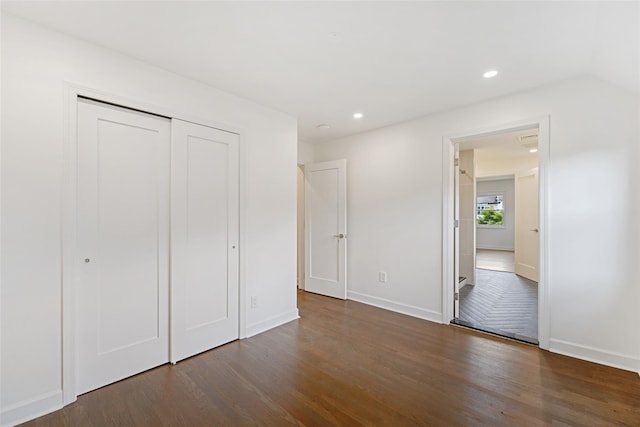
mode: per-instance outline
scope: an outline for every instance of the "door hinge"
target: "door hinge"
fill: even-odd
[[[454,222],[454,226],[455,228],[459,228],[459,220],[456,219]]]
[[[459,160],[460,159],[456,158],[454,160],[454,166],[457,167],[459,166]]]
[[[454,295],[454,299],[455,301],[459,301],[459,292],[455,292]]]

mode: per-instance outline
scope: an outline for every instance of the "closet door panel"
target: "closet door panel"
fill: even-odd
[[[238,135],[223,131],[174,119],[172,123],[172,289],[172,335],[171,362],[176,362],[190,356],[237,339],[239,335],[238,318],[238,148],[239,142]]]
[[[170,122],[166,119],[94,102],[82,101],[78,104],[78,224],[79,273],[77,290],[78,392],[84,393],[161,364],[168,362],[169,170]]]
[[[227,192],[228,156],[228,144],[189,136],[187,144],[188,159],[187,186],[187,237],[186,253],[188,265],[186,272],[186,320],[185,327],[189,330],[219,321],[227,318],[229,313],[228,298],[227,250],[228,246],[228,196]]]

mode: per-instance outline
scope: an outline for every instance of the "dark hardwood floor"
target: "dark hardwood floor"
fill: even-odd
[[[234,342],[171,366],[165,365],[79,397],[78,402],[24,425],[31,426],[274,426],[296,425],[317,426],[399,426],[422,425],[445,426],[535,426],[539,425],[606,426],[619,425],[640,426],[640,377],[636,374],[542,351],[535,347],[499,339],[453,326],[436,324],[358,303],[299,293],[300,319],[249,339]]]

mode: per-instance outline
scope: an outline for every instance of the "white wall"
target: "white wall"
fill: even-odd
[[[476,229],[476,248],[483,249],[507,250],[514,251],[514,236],[515,215],[514,178],[509,179],[491,180],[487,181],[479,180],[476,185],[476,190],[478,195],[485,193],[499,192],[504,194],[504,208],[503,223],[502,227],[498,226],[484,226],[478,225]]]
[[[259,296],[259,307],[253,310],[246,303],[246,334],[256,333],[296,317],[296,196],[297,126],[294,118],[102,48],[60,34],[3,13],[2,20],[2,260],[1,313],[1,395],[2,423],[7,423],[61,406],[61,201],[65,120],[64,83],[69,82],[209,121],[227,124],[241,131],[241,286],[246,287],[246,294]]]
[[[475,151],[477,172],[476,170],[476,177],[488,177],[510,175],[517,171],[525,171],[539,166],[537,156],[533,155],[522,157],[515,157],[507,155],[503,157],[497,156],[495,150],[476,149]]]
[[[305,264],[305,260],[304,211],[304,164],[314,162],[314,145],[310,143],[302,141],[298,141],[298,165],[302,165],[298,169],[297,215],[298,228],[297,229],[297,279],[298,287],[304,290],[305,271],[304,273]]]
[[[640,309],[639,263],[640,255],[640,209],[639,96],[594,78],[583,77],[423,118],[315,146],[316,161],[344,158],[348,159],[348,184],[349,257],[348,280],[350,297],[441,322],[442,256],[442,143],[444,135],[468,134],[491,127],[550,115],[549,210],[548,285],[550,289],[550,350],[629,369],[640,370]],[[383,269],[389,273],[389,283],[381,284],[376,281],[376,272]],[[599,202],[594,204],[594,195],[598,195]]]
[[[298,164],[302,164],[309,163],[314,161],[314,145],[310,143],[302,141],[298,141]]]

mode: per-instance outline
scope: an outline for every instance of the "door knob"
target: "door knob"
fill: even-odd
[[[528,230],[531,231],[538,233],[536,232],[539,232],[538,228],[535,228],[533,229]]]
[[[339,234],[334,235],[334,237],[340,238],[341,239],[346,237],[346,234],[341,233]]]

